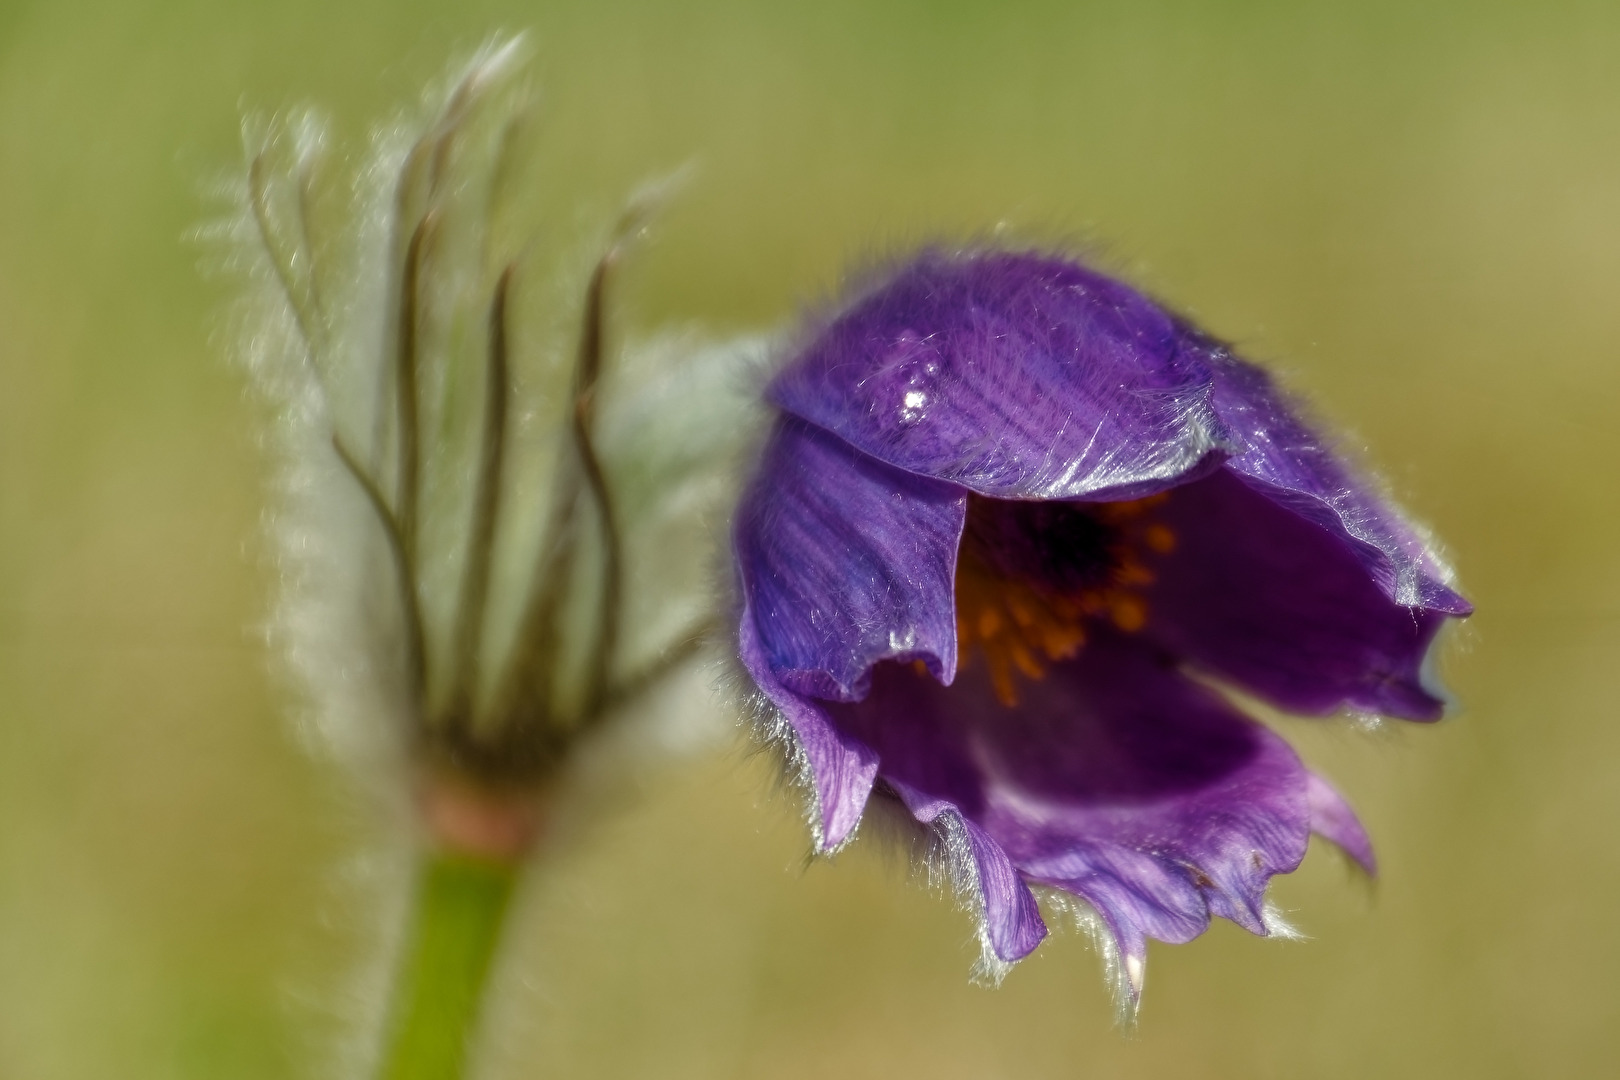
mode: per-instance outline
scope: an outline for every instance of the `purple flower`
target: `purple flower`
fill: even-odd
[[[1312,831],[1334,842],[1371,873],[1375,860],[1366,834],[1345,801],[1277,736],[1213,687],[1223,683],[1292,713],[1324,715],[1347,709],[1415,720],[1436,720],[1444,707],[1422,670],[1440,625],[1471,610],[1419,533],[1330,452],[1265,373],[1134,290],[1072,262],[1036,254],[928,251],[858,297],[802,344],[766,392],[780,412],[739,511],[734,542],[744,601],[739,637],[742,662],[783,721],[812,783],[817,848],[833,850],[849,839],[872,795],[892,799],[948,840],[982,899],[982,935],[992,967],[1024,958],[1047,934],[1031,885],[1075,895],[1097,911],[1136,994],[1148,938],[1185,943],[1218,914],[1265,935],[1267,879],[1299,865]]]

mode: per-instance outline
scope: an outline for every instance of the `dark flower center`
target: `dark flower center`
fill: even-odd
[[[1127,502],[1096,503],[1004,501],[971,495],[954,584],[960,665],[969,668],[981,652],[998,699],[1009,708],[1018,705],[1017,674],[1034,680],[1045,676],[1048,663],[1072,659],[1086,642],[1086,621],[1105,618],[1121,631],[1136,632],[1146,625],[1149,610],[1142,592],[1155,578],[1144,562],[1144,553],[1165,554],[1175,547],[1175,536],[1152,512],[1170,497],[1164,494]]]

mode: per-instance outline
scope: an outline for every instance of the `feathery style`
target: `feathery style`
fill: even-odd
[[[635,199],[588,275],[537,258],[548,224],[533,220],[536,152],[523,42],[518,38],[486,48],[430,99],[424,120],[384,129],[363,167],[346,177],[317,116],[301,113],[249,128],[247,174],[233,235],[260,287],[251,296],[243,339],[250,368],[276,410],[282,485],[273,524],[284,587],[275,633],[309,688],[315,721],[341,745],[376,746],[378,733],[435,787],[463,785],[495,793],[547,783],[580,737],[693,654],[709,624],[708,542],[747,405],[731,387],[754,342],[706,343],[687,333],[632,344],[610,364],[606,311],[610,281],[657,192]]]

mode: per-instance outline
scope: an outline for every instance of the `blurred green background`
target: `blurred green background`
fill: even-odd
[[[736,744],[656,771],[551,859],[522,902],[487,1074],[506,1077],[1556,1077],[1606,1075],[1620,1049],[1620,726],[1614,722],[1620,639],[1620,8],[1610,3],[1174,3],[682,5],[462,3],[6,3],[0,7],[0,1078],[262,1078],[324,1075],[356,1000],[348,973],[376,950],[364,879],[386,832],[344,773],[301,750],[256,633],[272,586],[263,559],[259,417],[219,340],[232,282],[202,275],[185,233],[217,211],[203,191],[237,162],[240,111],[318,101],[352,139],[496,29],[532,29],[549,110],[555,204],[598,226],[639,179],[694,158],[701,168],[627,283],[631,326],[695,320],[721,331],[770,327],[832,288],[847,261],[933,236],[983,233],[1005,222],[1024,235],[1087,242],[1112,266],[1290,375],[1449,544],[1478,611],[1444,665],[1465,708],[1439,727],[1373,731],[1287,721],[1287,732],[1356,802],[1379,844],[1385,878],[1366,888],[1325,848],[1274,893],[1314,940],[1300,945],[1254,939],[1225,923],[1188,947],[1154,946],[1139,1031],[1120,1035],[1085,939],[1061,933],[993,992],[969,986],[970,920],[868,848],[803,870],[807,839],[795,802],[771,794],[771,767]]]

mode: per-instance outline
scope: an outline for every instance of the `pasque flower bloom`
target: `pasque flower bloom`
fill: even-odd
[[[1081,898],[1101,917],[1131,995],[1139,993],[1146,938],[1185,943],[1221,915],[1260,935],[1272,928],[1263,896],[1270,877],[1296,868],[1314,831],[1373,871],[1370,841],[1346,802],[1278,737],[1217,689],[1221,683],[1295,714],[1324,715],[1346,710],[1433,721],[1444,707],[1422,670],[1441,624],[1471,610],[1422,536],[1325,446],[1265,372],[1131,288],[1065,259],[1026,253],[929,251],[875,284],[807,336],[766,391],[779,413],[736,519],[735,556],[743,593],[739,653],[811,781],[817,848],[831,851],[849,839],[873,795],[893,800],[947,841],[982,901],[981,935],[992,970],[1028,955],[1048,932],[1030,886]]]

